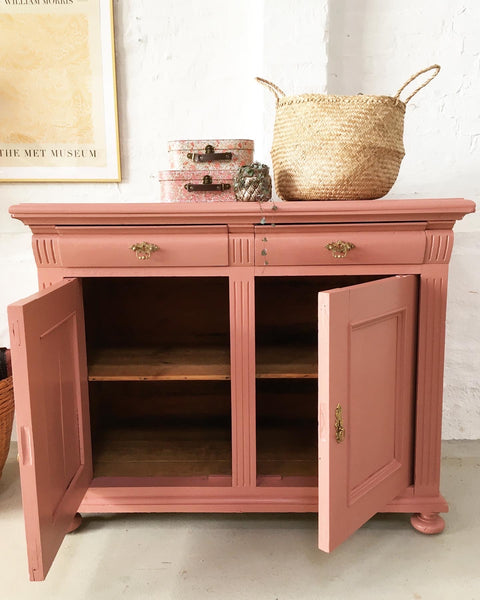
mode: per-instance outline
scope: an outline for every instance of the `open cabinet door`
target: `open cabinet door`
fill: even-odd
[[[77,279],[61,282],[9,307],[8,311],[10,327],[19,452],[19,457],[30,579],[43,581],[70,525],[92,478],[91,449],[88,422],[89,417],[84,324],[81,285]]]
[[[384,506],[410,485],[412,474],[412,453],[415,343],[417,292],[417,278],[409,274],[319,293],[319,548],[328,552],[334,549]]]

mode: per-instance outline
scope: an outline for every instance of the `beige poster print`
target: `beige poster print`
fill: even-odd
[[[108,0],[78,0],[66,3],[31,3],[27,6],[18,2],[0,0],[0,175],[6,179],[5,172],[1,172],[2,167],[59,167],[53,178],[75,178],[69,167],[105,167],[107,163],[106,120],[104,90],[106,69],[102,61],[108,53],[101,38],[100,5],[110,6]],[[113,105],[111,118],[116,121],[116,111]],[[109,131],[115,133],[115,125],[110,124]],[[114,74],[109,82],[114,85]]]

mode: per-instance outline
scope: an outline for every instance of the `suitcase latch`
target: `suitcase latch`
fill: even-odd
[[[209,175],[205,175],[203,178],[203,183],[199,184],[188,183],[184,185],[185,189],[190,192],[197,191],[222,191],[230,189],[231,185],[226,183],[212,183],[212,177]]]
[[[187,157],[194,162],[198,162],[203,163],[207,162],[224,161],[231,161],[233,157],[232,152],[216,153],[213,145],[209,144],[205,146],[205,153],[193,153],[191,152],[187,153]]]

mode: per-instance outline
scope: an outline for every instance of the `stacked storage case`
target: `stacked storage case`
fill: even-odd
[[[161,200],[171,202],[199,202],[222,201],[235,201],[233,182],[234,176],[240,167],[253,162],[254,141],[245,139],[209,140],[178,140],[169,142],[168,148],[169,164],[169,170],[159,172],[159,178],[161,189]]]

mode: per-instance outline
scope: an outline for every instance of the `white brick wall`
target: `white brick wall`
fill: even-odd
[[[474,0],[336,0],[329,5],[328,92],[333,93],[355,93],[394,94],[410,76],[422,68],[438,62],[442,68],[440,75],[414,97],[407,107],[405,123],[405,142],[406,154],[396,183],[390,193],[391,197],[465,197],[478,201],[480,197],[480,40],[478,26],[480,19],[480,4]],[[480,438],[480,269],[480,212],[467,217],[455,227],[455,244],[450,271],[445,373],[444,438]]]
[[[10,301],[36,291],[36,281],[29,236],[24,227],[8,217],[7,206],[20,202],[142,202],[159,201],[156,171],[166,167],[166,143],[169,139],[207,137],[250,137],[256,140],[256,159],[268,162],[275,105],[269,93],[253,81],[256,75],[266,76],[291,94],[309,91],[339,93],[393,93],[412,73],[436,61],[443,66],[439,77],[408,104],[405,137],[407,154],[391,196],[409,197],[462,196],[474,199],[480,198],[479,157],[480,123],[480,40],[476,26],[480,19],[480,4],[472,0],[330,0],[208,0],[137,0],[130,2],[115,0],[115,26],[122,165],[124,178],[121,184],[0,184],[0,345],[8,345],[5,307]],[[451,272],[446,371],[445,438],[476,438],[480,436],[478,361],[480,345],[480,312],[478,271],[480,214],[459,223]]]

